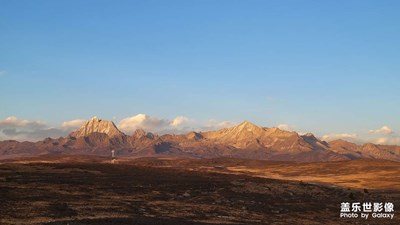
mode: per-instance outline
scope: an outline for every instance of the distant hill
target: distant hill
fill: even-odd
[[[180,135],[167,134],[160,136],[137,129],[131,136],[125,134],[118,129],[113,122],[100,119],[93,117],[67,137],[62,137],[57,139],[47,138],[43,141],[33,142],[0,141],[0,158],[6,158],[47,154],[82,154],[107,156],[111,154],[111,150],[115,151],[118,157],[158,156],[163,155],[170,156],[206,158],[227,157],[287,161],[330,161],[351,160],[361,158],[384,159],[396,161],[400,161],[400,146],[376,145],[372,144],[358,145],[342,140],[332,141],[328,143],[320,140],[310,133],[304,135],[275,128],[267,128],[258,126],[250,122],[246,121],[236,126],[219,130],[206,132],[192,132]]]

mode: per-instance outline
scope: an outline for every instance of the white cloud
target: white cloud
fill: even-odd
[[[388,127],[386,126],[382,127],[382,128],[368,132],[373,135],[363,135],[361,136],[357,134],[349,134],[345,133],[341,134],[333,134],[323,135],[322,140],[326,141],[330,141],[340,139],[346,140],[355,143],[359,144],[370,143],[386,145],[400,145],[400,136],[391,135],[389,135],[395,133]]]
[[[48,137],[52,137],[54,138],[67,135],[69,130],[60,130],[62,129],[48,127],[44,122],[38,121],[31,121],[24,119],[19,119],[14,116],[10,116],[0,121],[0,138],[3,139],[8,140],[10,139],[22,141],[28,140],[29,141],[34,141],[41,140]]]
[[[391,137],[381,137],[373,141],[372,142],[376,144],[389,145],[400,145],[400,137],[398,136],[393,136]]]
[[[18,130],[14,128],[10,128],[8,129],[3,129],[2,132],[5,136],[4,139],[9,140],[9,139],[21,141],[37,141],[42,140],[48,137],[55,138],[67,136],[69,132],[67,131],[55,128],[47,128],[31,130]]]
[[[134,132],[134,131],[138,129],[142,129],[148,131],[159,131],[165,129],[171,122],[167,120],[161,119],[144,114],[138,114],[136,115],[131,117],[125,118],[120,121],[118,125],[118,128],[125,132],[129,134]]]
[[[375,130],[369,130],[369,133],[380,134],[392,134],[393,132],[393,131],[390,127],[386,126],[384,126],[380,128]]]
[[[172,121],[170,124],[172,127],[177,127],[190,123],[191,121],[190,119],[184,116],[179,116],[177,117],[173,120]]]
[[[288,124],[278,124],[276,127],[282,130],[289,131],[294,131],[294,127]]]
[[[154,132],[162,134],[169,133],[186,133],[192,131],[204,131],[220,129],[236,125],[235,123],[227,121],[222,122],[211,119],[205,122],[199,122],[189,118],[185,116],[179,116],[171,120],[169,119],[163,119],[151,116],[144,114],[139,114],[134,116],[123,119],[118,123],[118,128],[122,131],[128,134],[132,134],[135,130],[140,129],[150,132]]]
[[[322,136],[321,140],[322,139],[324,141],[331,141],[341,139],[353,142],[359,142],[358,138],[360,137],[356,134],[353,134],[343,133],[341,134],[329,134]]]
[[[14,116],[10,116],[0,121],[0,129],[3,128],[11,128],[22,127],[39,128],[47,126],[44,123],[40,121],[31,121],[22,119],[18,119],[18,118]]]
[[[200,130],[208,131],[212,130],[216,130],[231,127],[237,125],[237,123],[236,122],[228,121],[218,121],[214,119],[210,119],[203,125],[201,125],[199,126]]]
[[[74,119],[76,120],[67,121],[63,122],[61,126],[63,128],[78,128],[86,122],[86,120],[80,119]]]

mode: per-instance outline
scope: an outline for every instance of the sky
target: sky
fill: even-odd
[[[278,127],[303,133],[310,132],[326,140],[341,138],[358,142],[369,142],[400,145],[400,62],[400,1],[375,1],[361,0],[325,1],[310,0],[250,1],[221,0],[143,1],[102,1],[80,0],[56,1],[0,0],[0,139],[37,140],[47,136],[55,137],[66,134],[93,116],[114,121],[123,131],[130,133],[137,128],[158,132],[186,132],[190,130],[218,129],[248,120],[261,126]]]

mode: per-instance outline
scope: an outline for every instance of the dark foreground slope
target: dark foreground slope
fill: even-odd
[[[181,167],[164,167],[155,161],[155,165],[131,162],[112,164],[95,159],[84,162],[74,162],[42,163],[38,162],[24,163],[8,163],[0,164],[0,224],[165,224],[310,224],[400,224],[399,218],[395,216],[394,220],[380,219],[364,221],[360,219],[339,219],[340,203],[344,201],[354,202],[377,201],[381,202],[390,201],[396,205],[400,205],[399,199],[394,197],[398,191],[370,191],[366,192],[361,189],[353,189],[295,181],[289,181],[261,178],[244,175],[227,174]]]

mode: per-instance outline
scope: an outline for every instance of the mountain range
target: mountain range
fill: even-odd
[[[209,132],[192,132],[180,135],[171,134],[159,135],[140,130],[136,130],[132,135],[127,135],[120,131],[112,121],[103,120],[93,117],[68,136],[55,139],[49,138],[36,142],[20,142],[12,140],[0,141],[0,158],[7,158],[33,156],[48,154],[72,154],[109,156],[113,149],[118,157],[172,156],[183,157],[212,158],[217,157],[229,157],[285,161],[329,161],[352,160],[362,158],[382,159],[400,161],[400,146],[382,145],[377,145],[370,143],[359,145],[343,140],[337,140],[329,142],[321,141],[310,133],[303,135],[297,133],[274,128],[261,127],[247,121],[233,127]]]

